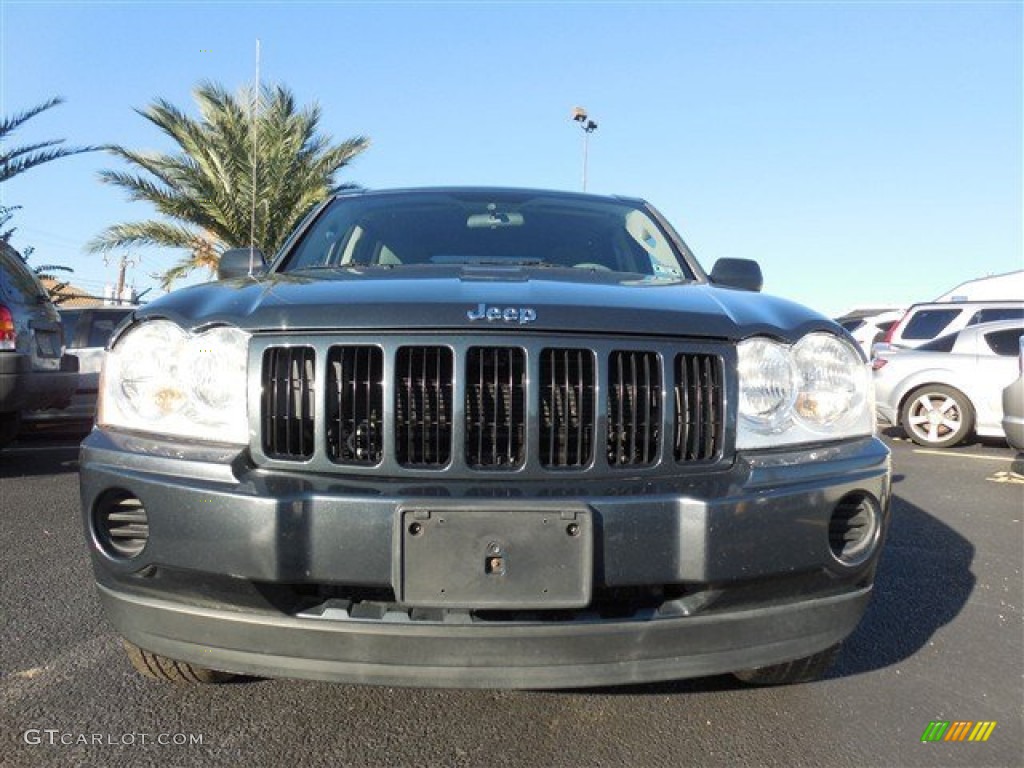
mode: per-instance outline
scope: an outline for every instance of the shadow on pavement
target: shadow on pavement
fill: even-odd
[[[872,601],[859,626],[843,645],[841,655],[825,679],[842,678],[885,668],[909,658],[926,645],[935,632],[954,619],[962,610],[975,586],[976,579],[971,569],[976,549],[969,541],[925,511],[894,495],[892,505],[892,519],[876,579]],[[569,690],[564,693],[611,695],[662,695],[734,690],[748,687],[729,675],[640,685]]]
[[[892,510],[892,522],[878,572],[872,602],[863,620],[844,645],[843,652],[829,677],[842,677],[887,667],[911,656],[925,645],[936,631],[953,620],[962,610],[975,586],[976,579],[971,569],[976,549],[967,539],[920,508],[894,495]]]
[[[45,441],[34,439],[20,439],[0,452],[0,478],[10,478],[65,474],[78,471],[79,438],[72,438],[57,440],[49,439]]]

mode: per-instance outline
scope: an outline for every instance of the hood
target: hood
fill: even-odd
[[[165,317],[190,330],[217,324],[234,325],[250,332],[345,330],[544,331],[679,336],[734,340],[761,334],[792,341],[813,329],[838,330],[830,320],[798,304],[769,296],[666,277],[641,277],[575,269],[546,269],[534,267],[402,267],[396,268],[337,269],[295,274],[270,274],[255,280],[241,279],[209,283],[176,291],[144,307],[138,317]]]

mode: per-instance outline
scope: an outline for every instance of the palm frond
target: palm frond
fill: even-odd
[[[52,98],[38,105],[20,113],[15,113],[13,116],[0,118],[0,139],[5,139],[19,127],[33,117],[53,107],[63,103],[62,97],[52,97]]]
[[[196,119],[162,98],[137,112],[177,144],[176,153],[139,152],[119,146],[108,147],[110,153],[131,167],[131,172],[107,169],[100,174],[101,181],[126,191],[130,200],[149,202],[163,219],[109,227],[87,246],[95,252],[147,244],[187,250],[184,260],[161,276],[170,283],[197,268],[214,269],[221,249],[249,245],[256,202],[255,238],[260,248],[275,253],[307,210],[341,187],[335,176],[370,145],[362,135],[337,143],[317,130],[322,113],[318,104],[299,108],[293,94],[283,86],[248,87],[233,95],[216,82],[201,82],[192,92],[200,115]],[[257,159],[254,175],[253,160],[254,149]]]
[[[51,264],[53,265],[38,265],[33,267],[33,271],[40,279],[44,278],[55,279],[52,273],[55,271],[61,271],[70,273],[75,272],[73,268],[63,265]]]
[[[57,139],[10,148],[4,147],[0,154],[0,182],[6,181],[32,168],[60,158],[95,151],[100,148],[95,146],[75,147],[63,147],[64,139]],[[33,117],[63,102],[62,98],[54,97],[43,103],[23,112],[0,119],[0,140],[5,145],[7,140],[13,132]]]
[[[119,224],[109,227],[86,244],[86,250],[93,253],[104,253],[114,250],[133,247],[154,246],[174,248],[195,249],[201,241],[201,234],[185,225],[171,222],[153,221],[147,221]]]

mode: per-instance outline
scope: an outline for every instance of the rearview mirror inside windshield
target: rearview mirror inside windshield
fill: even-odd
[[[524,218],[522,214],[514,212],[511,213],[492,211],[491,212],[478,214],[471,214],[467,220],[467,227],[472,229],[485,228],[494,228],[516,226],[522,226],[524,223]]]

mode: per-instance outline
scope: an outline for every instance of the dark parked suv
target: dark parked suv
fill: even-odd
[[[867,607],[889,515],[890,454],[875,436],[869,372],[864,357],[841,327],[802,306],[758,294],[761,272],[753,262],[722,260],[708,278],[680,238],[649,204],[633,199],[505,189],[435,189],[336,196],[309,215],[268,267],[259,251],[230,251],[221,258],[221,281],[181,290],[143,307],[113,337],[101,387],[98,425],[81,446],[82,513],[102,604],[141,673],[180,682],[211,682],[239,673],[396,685],[545,688],[621,684],[731,672],[756,684],[797,682],[820,677]]]
[[[78,366],[77,357],[63,354],[62,330],[56,310],[42,285],[13,248],[0,240],[0,450],[12,441],[18,432],[22,410],[67,406],[76,387]]]

